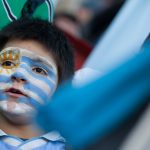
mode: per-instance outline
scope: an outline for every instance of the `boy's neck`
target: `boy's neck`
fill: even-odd
[[[23,125],[19,125],[12,123],[6,119],[3,115],[0,114],[0,129],[7,134],[15,136],[21,138],[27,139],[39,136],[43,134],[45,134],[33,123]]]

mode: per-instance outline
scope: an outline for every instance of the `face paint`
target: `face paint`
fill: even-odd
[[[12,118],[12,115],[17,116],[18,119],[19,117],[19,123],[21,119],[22,120],[27,120],[24,118],[31,118],[36,112],[37,108],[41,105],[45,104],[54,92],[57,86],[58,79],[57,74],[57,68],[53,59],[50,60],[40,56],[28,50],[19,48],[12,47],[8,47],[0,52],[0,109],[5,113],[7,117]]]

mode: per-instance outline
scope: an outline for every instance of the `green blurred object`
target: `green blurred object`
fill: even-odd
[[[38,18],[42,19],[47,20],[50,22],[52,22],[53,21],[54,11],[53,1],[51,0],[44,0],[42,3],[42,0],[1,0],[0,3],[0,29],[4,27],[6,25],[12,21],[13,21],[21,17],[21,13],[24,6],[27,2],[31,4],[33,2],[35,6],[35,4],[40,2],[41,3],[37,6],[32,15],[33,18]]]

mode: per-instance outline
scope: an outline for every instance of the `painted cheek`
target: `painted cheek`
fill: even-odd
[[[54,80],[51,79],[50,81],[50,77],[47,81],[47,83],[50,83],[48,84],[49,86],[50,91],[49,89],[48,102],[54,93],[57,87],[57,79],[52,79]]]
[[[25,91],[26,91],[27,95],[29,95],[29,98],[28,98],[30,102],[30,103],[33,107],[37,108],[38,104],[40,106],[48,102],[50,99],[56,88],[56,84],[51,83],[50,85],[50,81],[47,79],[41,80],[43,79],[37,79],[38,82],[39,80],[39,85],[37,81],[36,84],[34,82],[26,84],[23,86]],[[44,87],[46,88],[43,88]]]
[[[11,75],[13,72],[13,71],[9,69],[5,69],[1,67],[0,68],[0,91],[1,91],[7,88],[11,87],[12,83],[11,79]]]
[[[6,69],[2,67],[0,67],[0,75],[11,76],[16,70],[16,68],[8,69]]]
[[[0,92],[0,102],[3,101],[4,101],[8,100],[8,96],[3,92]]]

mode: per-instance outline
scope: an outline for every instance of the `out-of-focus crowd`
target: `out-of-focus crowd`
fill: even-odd
[[[54,23],[63,30],[70,33],[71,34],[76,37],[83,39],[93,46],[94,46],[98,39],[104,32],[111,22],[114,17],[117,13],[121,7],[125,0],[75,0],[58,0],[56,5]]]
[[[59,0],[55,1],[55,11],[54,22],[61,30],[65,32],[75,50],[75,67],[76,69],[80,69],[84,63],[87,57],[90,53],[97,43],[98,39],[102,38],[101,37],[109,26],[116,15],[122,6],[125,1],[126,0]]]

